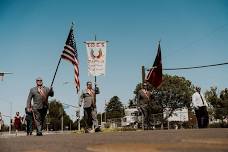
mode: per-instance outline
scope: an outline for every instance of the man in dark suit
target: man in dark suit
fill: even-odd
[[[41,77],[38,77],[36,80],[36,87],[31,88],[28,96],[27,103],[27,109],[32,109],[34,115],[35,123],[37,130],[37,136],[42,136],[42,131],[43,127],[44,123],[43,125],[47,112],[48,108],[48,97],[51,96],[51,97],[54,96],[54,92],[53,92],[52,88],[50,88],[43,86],[43,82]],[[33,106],[31,103],[32,99],[33,101]]]
[[[138,103],[137,104],[141,113],[142,113],[143,117],[143,129],[149,129],[150,125],[149,114],[149,105],[151,101],[152,97],[152,94],[149,90],[148,92],[148,88],[147,83],[143,83],[142,86],[142,87],[138,92],[137,99]]]

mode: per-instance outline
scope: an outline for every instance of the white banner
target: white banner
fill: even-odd
[[[88,58],[88,74],[94,76],[105,75],[106,56],[106,45],[107,45],[106,41],[86,41],[87,54]]]

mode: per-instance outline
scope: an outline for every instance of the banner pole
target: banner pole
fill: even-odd
[[[94,80],[95,86],[95,91],[94,89],[95,93],[94,100],[95,106],[96,108],[96,86],[97,88],[96,79],[96,74],[94,79],[96,80]],[[96,33],[95,35],[95,42],[96,40]]]

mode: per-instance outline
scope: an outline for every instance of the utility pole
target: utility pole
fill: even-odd
[[[107,104],[105,99],[105,109],[104,108],[105,116],[105,120],[104,120],[106,124],[106,109],[107,105],[106,104]]]
[[[11,134],[11,126],[12,114],[12,102],[10,100],[10,115],[9,128],[9,134]]]
[[[101,126],[102,124],[102,111],[101,113]]]
[[[61,130],[63,133],[63,110],[62,108],[62,112],[61,123]]]

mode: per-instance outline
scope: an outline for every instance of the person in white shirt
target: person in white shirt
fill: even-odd
[[[192,96],[192,105],[195,111],[196,116],[197,118],[198,128],[207,128],[209,119],[207,109],[208,105],[203,95],[203,94],[200,93],[201,89],[200,87],[196,87],[196,91]]]

